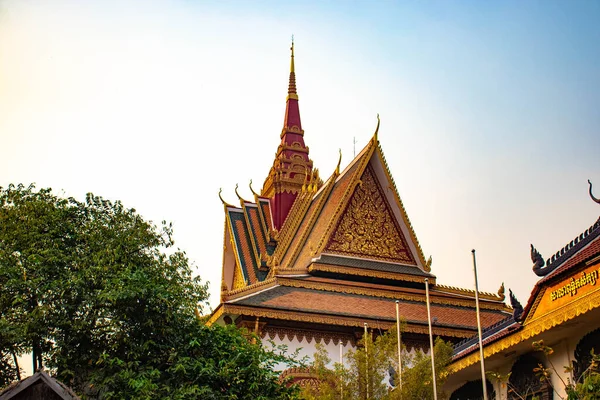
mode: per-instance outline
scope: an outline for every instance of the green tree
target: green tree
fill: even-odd
[[[399,378],[395,378],[397,388],[392,388],[388,385],[390,372],[395,373],[398,369],[397,346],[397,336],[394,329],[378,336],[374,340],[371,334],[364,336],[356,349],[346,354],[344,366],[336,362],[331,369],[326,366],[331,362],[325,349],[318,346],[312,366],[312,371],[319,379],[320,383],[317,388],[303,388],[302,397],[309,400],[366,399],[433,399],[433,384],[431,368],[431,357],[420,351],[416,352],[413,357],[403,352],[402,359],[402,386],[399,388]],[[437,337],[434,345],[436,370],[436,380],[439,397],[442,398],[441,388],[447,378],[447,366],[451,362],[452,346]]]
[[[31,352],[35,369],[45,366],[86,398],[160,399],[165,398],[260,398],[258,388],[272,394],[271,398],[290,398],[295,390],[278,384],[272,369],[274,363],[284,360],[280,354],[250,343],[235,328],[203,327],[194,315],[206,306],[207,286],[194,276],[185,252],[173,249],[173,226],[164,222],[158,227],[142,218],[134,209],[126,209],[120,201],[112,202],[88,193],[84,202],[57,196],[47,189],[11,185],[0,189],[0,337],[0,368],[8,368],[15,377],[19,368],[13,355]]]

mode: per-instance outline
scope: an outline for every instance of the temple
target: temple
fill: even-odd
[[[583,384],[592,364],[592,352],[600,354],[600,218],[546,261],[534,246],[530,246],[533,273],[540,277],[533,289],[524,308],[511,291],[510,298],[513,308],[513,315],[482,331],[482,339],[485,370],[497,379],[489,379],[486,383],[489,398],[518,399],[537,397],[542,400],[556,398],[567,398],[566,384]],[[450,366],[451,374],[446,385],[446,391],[453,394],[449,399],[482,398],[483,391],[478,337],[473,337],[455,345],[453,362]],[[541,379],[535,371],[540,371],[540,365],[550,371],[548,379]],[[590,181],[589,194],[593,201],[600,204],[600,200],[593,195]]]
[[[335,170],[323,182],[309,155],[300,118],[293,45],[284,121],[275,158],[259,194],[250,185],[251,199],[243,198],[236,187],[239,205],[229,204],[222,198],[225,220],[221,296],[220,303],[209,319],[209,324],[236,324],[281,344],[287,344],[290,350],[301,348],[301,353],[312,357],[316,343],[321,343],[336,362],[339,353],[355,346],[363,333],[365,324],[373,333],[381,332],[396,326],[395,304],[398,300],[401,317],[406,321],[403,343],[409,352],[419,349],[427,351],[429,346],[425,288],[425,279],[429,281],[434,335],[456,343],[477,333],[474,291],[441,285],[431,271],[432,259],[425,257],[389,170],[378,138],[379,118],[372,138],[353,160],[341,170],[341,157]],[[510,317],[512,309],[504,304],[504,285],[497,293],[479,293],[483,327],[491,326]]]

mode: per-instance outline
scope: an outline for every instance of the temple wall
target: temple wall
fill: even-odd
[[[332,340],[327,340],[323,339],[317,340],[313,338],[309,339],[305,337],[300,340],[295,336],[290,340],[288,334],[282,338],[276,334],[272,339],[268,336],[263,339],[263,345],[268,348],[270,346],[269,341],[270,340],[276,345],[284,345],[288,346],[288,354],[291,354],[298,350],[298,358],[301,359],[305,357],[308,359],[307,364],[310,364],[314,359],[314,355],[317,350],[316,345],[319,343],[324,346],[331,360],[328,367],[333,367],[333,363],[340,362],[340,342]],[[349,350],[354,348],[350,341],[347,341],[345,346],[343,340],[341,345],[344,356]],[[286,367],[283,363],[277,366],[276,370],[283,371]]]

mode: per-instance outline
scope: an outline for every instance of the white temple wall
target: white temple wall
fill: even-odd
[[[331,360],[331,362],[327,365],[332,368],[334,363],[340,362],[340,341],[321,339],[317,341],[316,339],[304,337],[299,340],[297,336],[295,336],[290,340],[288,335],[286,335],[281,339],[279,335],[275,335],[272,340],[268,335],[262,339],[263,343],[263,346],[270,347],[269,341],[271,340],[276,346],[281,345],[286,345],[288,348],[288,355],[293,353],[298,349],[298,359],[307,358],[306,364],[310,364],[314,359],[314,355],[317,351],[316,345],[319,343],[325,348]],[[344,356],[349,350],[354,348],[350,341],[341,341]],[[285,364],[281,364],[276,367],[276,370],[281,371],[286,368]]]
[[[291,340],[289,335],[281,335],[275,334],[272,339],[268,333],[262,340],[263,346],[270,348],[270,340],[275,346],[286,345],[288,349],[287,354],[291,355],[298,349],[298,359],[300,360],[306,357],[306,364],[308,365],[314,361],[314,355],[317,351],[317,343],[320,343],[325,349],[331,361],[327,366],[333,369],[333,363],[340,363],[340,342],[342,348],[343,362],[346,367],[346,356],[348,351],[356,349],[350,340],[340,340],[326,339],[322,338],[318,340],[300,335],[292,335]],[[405,347],[402,354],[410,356],[411,360],[419,350],[411,346],[408,352]],[[281,371],[288,367],[283,363],[276,366],[276,370]],[[412,362],[406,362],[405,368],[411,367]],[[429,355],[429,348],[424,352]]]

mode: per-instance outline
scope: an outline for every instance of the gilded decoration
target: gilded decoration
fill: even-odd
[[[277,277],[277,283],[283,286],[327,291],[332,292],[362,295],[375,297],[418,302],[425,302],[425,294],[413,294],[376,288],[369,288],[357,286],[342,285],[338,282],[317,282],[306,280],[295,279],[282,276]],[[438,304],[465,307],[474,307],[474,299],[455,298],[437,297],[435,291],[432,291],[432,296],[430,300],[431,304]],[[504,303],[482,301],[479,308],[487,310],[511,311]]]
[[[381,163],[384,167],[386,172],[386,176],[388,180],[388,187],[393,188],[397,204],[401,211],[401,215],[403,220],[409,231],[409,233],[413,243],[416,247],[418,252],[418,256],[422,264],[424,265],[427,272],[431,272],[431,262],[426,263],[421,246],[417,238],[402,201],[398,193],[397,187],[393,178],[382,149],[378,141],[377,142],[377,146],[379,159]]]
[[[554,284],[546,286],[543,291],[537,294],[534,307],[529,313],[528,319],[534,320],[545,314],[572,302],[576,297],[581,297],[590,292],[599,290],[598,285],[599,268],[600,264],[597,264],[578,269],[565,278]]]
[[[296,203],[292,208],[288,217],[292,221],[288,227],[284,226],[285,230],[284,239],[281,246],[278,246],[274,253],[280,257],[284,257],[292,241],[298,233],[298,228],[310,206],[313,201],[313,195],[307,192],[302,202],[298,202],[298,209],[295,209]],[[304,230],[301,235],[299,243],[303,243],[311,232],[311,228],[314,224],[321,210],[324,206],[329,195],[334,186],[336,174],[334,174],[326,183],[321,196],[317,199],[316,210],[309,217],[308,225],[309,229]],[[302,246],[298,245],[291,249],[292,252],[290,260],[294,260],[297,255],[301,250]]]
[[[317,390],[319,386],[320,382],[318,375],[310,370],[310,368],[302,368],[299,367],[295,368],[289,368],[282,372],[278,380],[282,383],[291,384],[295,384],[303,388],[312,388],[313,390]]]
[[[241,288],[231,290],[226,292],[225,296],[228,300],[232,300],[238,297],[244,296],[255,293],[266,288],[268,286],[270,286],[276,282],[275,278],[271,278],[263,281],[260,281],[251,285],[241,287]]]
[[[246,283],[243,276],[241,269],[238,265],[236,265],[235,270],[233,282],[233,291],[237,290],[242,289],[246,287]]]
[[[314,263],[309,266],[308,270],[309,272],[316,271],[328,272],[332,273],[371,277],[412,282],[423,283],[424,281],[422,276],[403,274],[395,272],[378,271],[369,269],[349,267],[329,265],[327,264]],[[431,283],[435,285],[435,278],[429,278]]]
[[[374,175],[372,168],[368,166],[360,179],[362,183],[357,186],[337,227],[326,248],[327,251],[348,255],[361,256],[367,256],[373,258],[405,263],[415,264],[414,258],[410,252],[396,220],[390,211],[387,201]]]
[[[455,293],[453,294],[467,295],[474,298],[475,296],[475,291],[471,289],[467,289],[438,284],[434,287],[440,292]],[[484,292],[480,291],[479,294],[480,299],[483,299],[495,301],[500,301],[500,302],[504,300],[504,296],[499,293],[495,294],[488,292]]]
[[[226,303],[222,305],[223,309],[222,313],[226,314],[243,315],[251,317],[255,317],[284,320],[317,324],[356,327],[363,328],[366,320],[362,318],[335,316],[328,315],[269,309],[259,309],[252,307],[235,305],[235,304]],[[469,338],[473,336],[473,331],[465,329],[455,329],[435,326],[433,329],[433,335],[462,338]],[[369,326],[374,329],[388,330],[396,327],[395,321],[385,321],[377,320],[369,322]],[[427,325],[415,324],[408,323],[405,328],[405,332],[428,335],[429,331]]]
[[[302,330],[274,327],[267,327],[261,331],[261,338],[266,340],[267,336],[270,340],[274,340],[276,336],[280,341],[287,340],[292,341],[295,339],[299,342],[307,341],[306,343],[316,342],[317,343],[322,343],[329,345],[332,341],[337,347],[341,342],[343,346],[347,346],[349,343],[354,346],[354,337],[351,335],[345,335],[332,332],[325,332]]]
[[[370,160],[376,145],[376,139],[372,138],[367,146],[359,154],[358,158],[355,158],[353,161],[340,176],[344,176],[346,179],[350,179],[344,190],[339,202],[335,207],[335,211],[333,213],[333,218],[331,218],[323,236],[321,236],[317,247],[318,251],[322,251],[331,236],[331,233],[337,225],[337,221],[339,221],[340,217],[348,202],[348,198],[353,192],[357,185],[361,183],[360,178]],[[338,175],[334,172],[334,180],[337,180]],[[356,164],[356,169],[354,172],[350,173],[355,166]],[[347,178],[345,176],[346,173],[351,175]]]
[[[523,329],[484,347],[484,358],[487,358],[520,343],[530,339],[542,333],[566,322],[593,309],[600,307],[600,289],[580,297],[570,303],[534,320],[525,322]],[[452,374],[480,361],[479,352],[475,352],[466,357],[455,362],[449,366]]]

